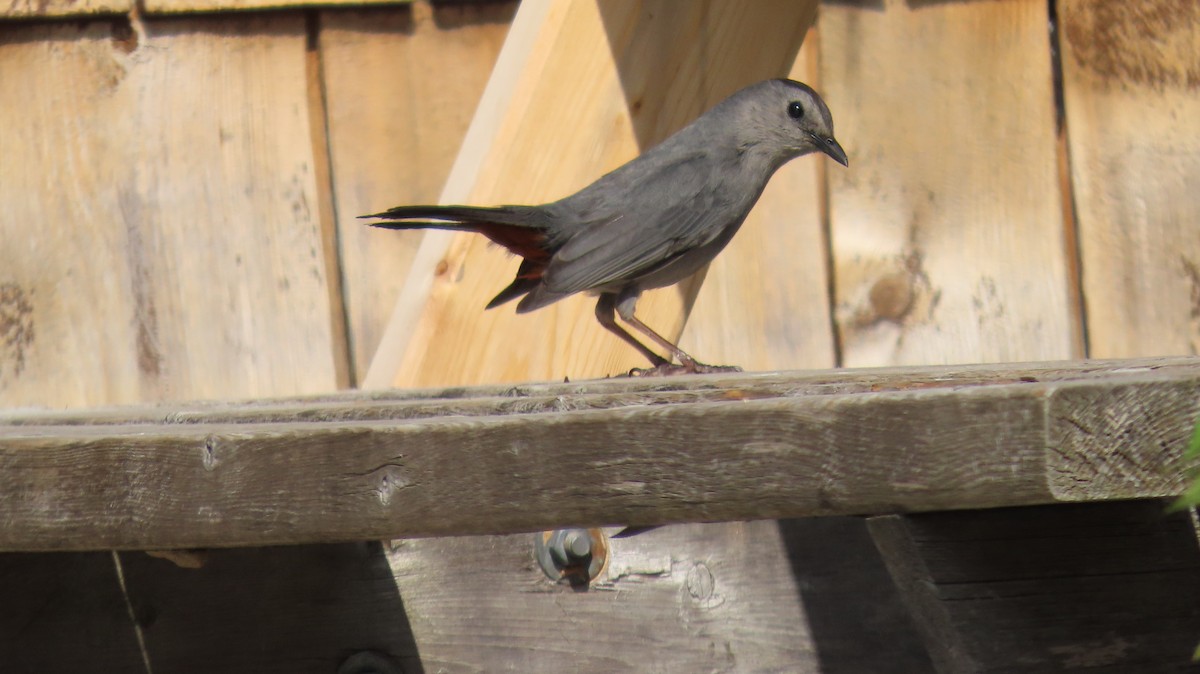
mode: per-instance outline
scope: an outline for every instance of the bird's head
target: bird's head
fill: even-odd
[[[802,83],[786,79],[772,79],[750,86],[731,97],[730,101],[735,102],[747,135],[742,143],[759,145],[779,154],[782,161],[815,151],[822,152],[844,166],[848,166],[847,155],[834,136],[832,119],[829,109],[815,90]]]

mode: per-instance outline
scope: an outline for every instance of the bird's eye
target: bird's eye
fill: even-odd
[[[789,103],[787,110],[789,116],[794,119],[799,119],[803,117],[804,111],[802,104],[798,101],[793,101]]]

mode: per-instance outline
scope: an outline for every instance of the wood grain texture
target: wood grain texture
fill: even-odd
[[[713,2],[528,3],[519,10],[511,32],[533,45],[513,68],[497,69],[493,82],[509,97],[506,108],[484,107],[482,114],[501,116],[476,172],[448,185],[442,196],[477,203],[540,203],[570,194],[674,131],[744,84],[787,73],[815,12],[815,3],[777,1],[748,13],[736,4]],[[514,274],[515,262],[480,238],[459,235],[445,249],[423,309],[401,342],[405,351],[391,382],[403,386],[589,376],[622,371],[641,364],[639,355],[602,329],[593,318],[593,300],[577,297],[531,315],[517,317],[509,307],[483,314],[482,306]],[[670,288],[647,296],[638,309],[642,318],[669,336],[677,337],[692,290]]]
[[[1002,0],[991,2],[884,2],[831,3],[821,9],[821,79],[835,117],[838,136],[850,154],[850,170],[829,172],[832,245],[838,321],[844,366],[1078,357],[1074,345],[1055,140],[1055,115],[1046,3],[1036,0]]]
[[[89,16],[126,13],[133,9],[133,0],[8,0],[0,4],[0,18],[42,18],[76,16]]]
[[[356,216],[398,204],[436,202],[495,60],[516,5],[509,1],[431,6],[423,1],[406,8],[353,12],[322,12],[320,44],[338,220],[339,242],[356,381],[362,381],[378,345],[423,234],[419,232],[389,232],[366,227]]]
[[[0,46],[0,96],[24,103],[0,109],[0,124],[26,131],[0,137],[0,198],[6,205],[0,224],[0,404],[74,406],[168,399],[313,392],[335,388],[337,370],[308,113],[304,18],[297,15],[146,23],[142,32],[127,32],[110,24],[4,26]]]
[[[679,342],[683,350],[700,354],[705,362],[737,364],[747,371],[835,366],[834,339],[831,322],[826,241],[822,208],[824,171],[829,167],[827,157],[815,155],[788,163],[775,174],[734,241],[709,266]],[[810,31],[787,77],[815,85],[817,42]]]
[[[310,77],[304,18],[298,14],[163,21],[0,25],[0,96],[22,104],[3,106],[0,117],[6,127],[23,131],[0,136],[0,197],[6,205],[0,220],[0,405],[76,406],[215,396],[282,395],[333,390],[338,384],[327,271],[309,113]],[[5,670],[148,672],[110,555],[7,556],[0,562],[0,601],[10,622],[0,626],[0,668]],[[249,631],[232,616],[215,640],[228,645]],[[176,636],[211,645],[183,629]],[[148,643],[168,635],[159,628]],[[154,617],[140,612],[142,627]],[[246,583],[271,582],[269,575]]]
[[[515,98],[524,92],[510,85],[520,78],[528,62],[544,59],[548,44],[536,38],[547,22],[561,20],[552,10],[562,10],[564,4],[535,0],[522,4],[511,25],[442,191],[439,203],[466,203],[475,182],[482,171],[490,149],[505,127],[506,114]],[[444,275],[448,268],[443,262],[454,238],[453,232],[432,230],[425,232],[409,267],[407,276],[385,328],[381,342],[359,387],[373,389],[391,387],[406,358],[410,344],[422,323],[421,318],[437,281]]]
[[[1088,499],[1164,496],[1180,491],[1184,474],[1174,460],[1190,432],[1200,398],[1200,376],[1194,363],[1176,370],[1117,372],[1046,383],[1027,371],[1014,383],[824,395],[733,398],[719,403],[637,404],[569,412],[439,417],[402,421],[152,424],[113,426],[8,426],[0,443],[0,485],[9,496],[0,549],[171,548],[331,541],[391,537],[531,531],[562,525],[657,524],[680,522],[997,507]],[[1131,415],[1126,396],[1101,394],[1135,385],[1143,404]],[[1098,434],[1085,421],[1097,413],[1113,421]]]
[[[929,670],[922,651],[911,651],[910,631],[892,587],[862,583],[864,574],[882,567],[865,534],[841,551],[805,542],[823,540],[841,520],[790,522],[782,540],[772,522],[689,525],[654,530],[631,538],[611,540],[611,561],[605,574],[584,593],[550,583],[532,561],[532,535],[397,541],[388,554],[428,672],[542,671],[607,672],[781,671],[803,673],[847,671],[918,674]]]
[[[148,406],[116,406],[82,410],[0,409],[0,426],[68,426],[75,425],[318,422],[417,419],[450,416],[495,416],[594,410],[687,403],[759,400],[788,397],[857,394],[938,389],[957,390],[973,387],[1028,383],[1096,382],[1116,376],[1153,374],[1185,377],[1194,372],[1198,361],[1191,357],[1129,359],[1113,361],[1069,361],[1038,363],[992,364],[817,370],[794,372],[765,372],[655,378],[614,378],[566,383],[538,383],[431,389],[348,390],[318,395],[223,401],[211,400]]]
[[[1162,502],[1145,501],[871,518],[868,525],[925,640],[939,672],[1020,672],[1039,673],[1078,671],[1110,673],[1195,671],[1190,659],[1200,627],[1200,556],[1188,517],[1180,514],[1164,519]]]
[[[1200,202],[1195,186],[1200,178],[1200,76],[1200,5],[1157,0],[1137,2],[1063,0],[1059,5],[1060,35],[1067,128],[1078,222],[1091,355],[1102,357],[1197,353],[1200,349],[1200,239],[1195,235]]]

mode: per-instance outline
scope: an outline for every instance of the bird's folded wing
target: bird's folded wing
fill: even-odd
[[[702,161],[672,171],[657,173],[664,179],[650,179],[638,185],[630,197],[613,208],[619,215],[585,229],[577,234],[555,254],[542,278],[548,291],[567,294],[596,288],[649,273],[682,253],[710,242],[720,235],[728,221],[735,219],[728,202],[722,198],[719,183],[708,182]]]

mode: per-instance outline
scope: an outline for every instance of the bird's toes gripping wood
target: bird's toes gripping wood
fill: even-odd
[[[634,368],[629,371],[626,376],[633,377],[657,377],[677,375],[693,374],[730,373],[742,372],[742,368],[737,366],[711,365],[705,364],[695,361],[689,361],[682,364],[666,363],[647,368]]]

